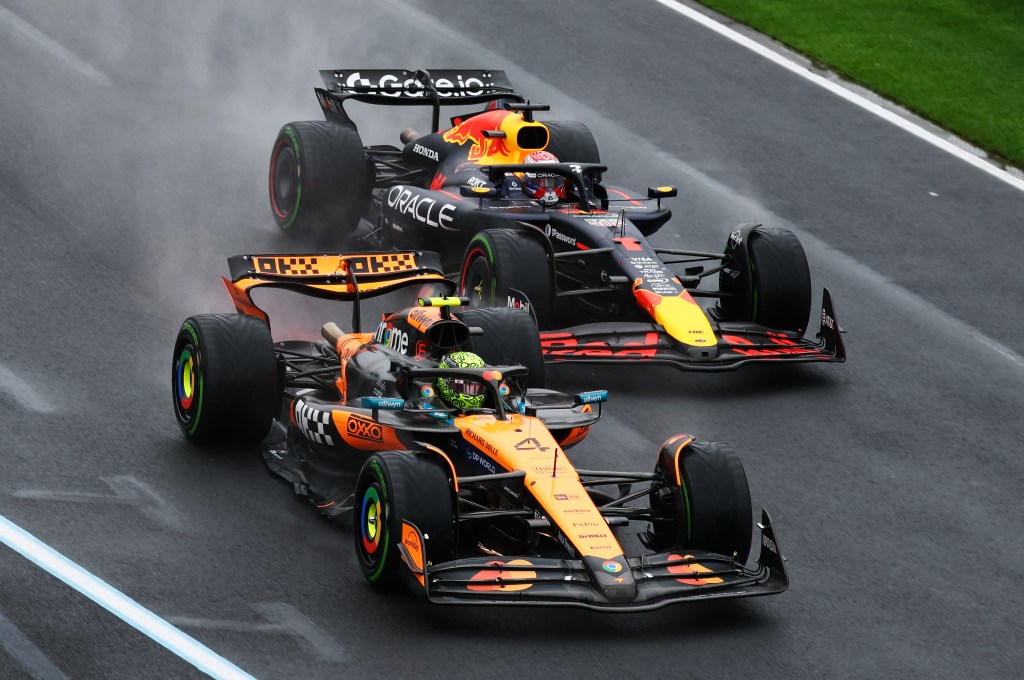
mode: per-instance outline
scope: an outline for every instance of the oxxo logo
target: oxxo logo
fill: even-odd
[[[831,330],[835,330],[835,322],[833,318],[828,315],[824,310],[822,310],[821,317],[821,322],[822,326],[826,327]]]
[[[361,439],[380,442],[383,438],[383,434],[382,427],[374,421],[350,414],[346,424],[346,432],[349,436]]]
[[[766,535],[762,535],[762,545],[773,553],[778,554],[777,546],[773,540]]]

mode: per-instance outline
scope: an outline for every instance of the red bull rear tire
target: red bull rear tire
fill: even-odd
[[[549,142],[545,150],[554,154],[562,163],[600,163],[600,155],[596,141],[592,133],[585,124],[574,121],[543,121],[549,130],[550,135]]]
[[[289,123],[282,127],[272,150],[269,177],[269,195],[272,213],[277,224],[286,234],[309,235],[314,234],[333,239],[344,239],[352,233],[367,210],[372,186],[372,171],[358,133],[352,126],[332,121],[302,121]]]

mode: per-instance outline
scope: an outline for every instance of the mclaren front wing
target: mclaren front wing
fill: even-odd
[[[417,549],[424,544],[416,537],[400,546],[404,561],[423,588],[428,600],[437,604],[571,606],[606,611],[640,611],[656,609],[674,603],[778,594],[787,589],[789,580],[768,513],[763,510],[760,531],[760,555],[754,568],[749,568],[727,557],[697,550],[679,550],[617,560],[567,559],[529,557],[476,557],[423,566],[423,554],[410,554],[407,545]],[[608,586],[617,580],[618,586]]]

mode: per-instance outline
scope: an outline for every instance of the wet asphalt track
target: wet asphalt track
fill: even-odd
[[[1020,677],[1024,512],[1021,508],[1024,386],[1024,279],[1018,266],[1024,195],[651,3],[518,2],[507,7],[441,0],[276,4],[116,2],[51,9],[23,0],[7,0],[0,11],[0,412],[3,424],[0,512],[257,677],[620,677],[627,673],[666,677]],[[246,449],[209,452],[186,445],[174,426],[167,391],[171,343],[187,314],[231,309],[219,280],[228,254],[299,248],[276,233],[267,205],[265,172],[271,143],[282,122],[320,117],[312,91],[319,67],[414,67],[503,66],[522,93],[592,127],[615,184],[679,184],[674,220],[654,239],[659,245],[718,249],[734,224],[751,218],[796,230],[809,253],[815,285],[831,286],[848,343],[849,363],[707,376],[669,372],[558,370],[552,376],[562,388],[611,388],[606,418],[571,458],[590,467],[649,469],[660,442],[678,430],[733,442],[744,456],[755,505],[771,509],[793,582],[784,596],[615,617],[575,611],[441,609],[370,592],[358,576],[347,531],[322,521]],[[0,550],[0,678],[193,677],[199,672],[5,548]],[[366,143],[393,143],[414,112],[405,109],[362,128]]]

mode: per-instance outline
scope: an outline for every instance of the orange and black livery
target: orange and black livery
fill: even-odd
[[[561,393],[545,387],[543,354],[533,317],[521,308],[466,309],[435,254],[421,251],[230,257],[231,277],[223,279],[238,313],[192,316],[181,325],[173,354],[172,395],[178,426],[195,442],[258,441],[266,463],[327,516],[351,525],[357,565],[368,582],[380,588],[403,583],[431,603],[577,606],[610,611],[645,610],[679,602],[773,594],[786,590],[789,581],[770,518],[762,511],[755,535],[750,494],[741,461],[731,446],[678,435],[667,440],[653,459],[652,472],[595,470],[580,466],[568,450],[582,443],[600,417],[608,392]],[[269,317],[252,302],[253,289],[277,287],[354,306],[349,333],[332,320],[321,326],[322,341],[273,340]],[[364,331],[360,312],[373,297],[404,295],[410,302]],[[452,365],[447,359],[472,353],[479,362]],[[455,387],[473,399],[458,401],[441,396]]]

